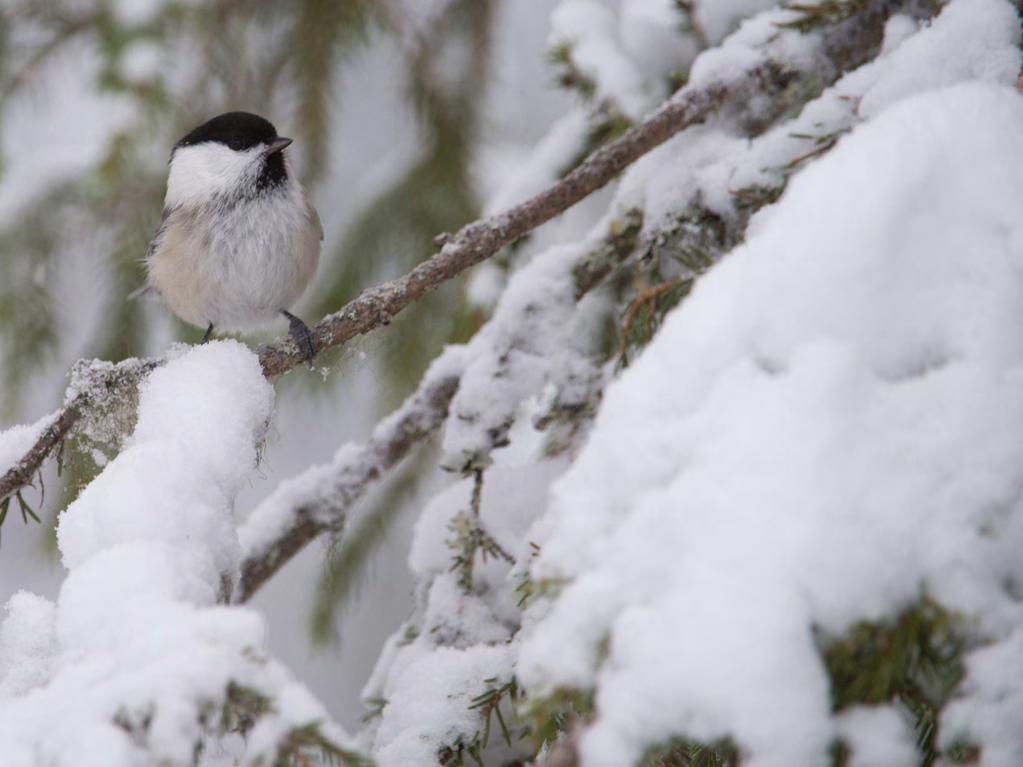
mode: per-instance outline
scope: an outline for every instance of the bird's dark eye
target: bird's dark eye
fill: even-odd
[[[231,149],[238,151],[244,148],[244,144],[241,138],[236,136],[234,136],[228,139],[228,144]]]

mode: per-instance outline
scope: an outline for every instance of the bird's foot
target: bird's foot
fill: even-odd
[[[206,344],[210,340],[212,333],[214,329],[214,325],[211,321],[208,326],[208,327],[200,343],[201,344]]]
[[[289,333],[294,341],[305,361],[309,362],[317,355],[314,337],[310,328],[298,317],[283,309],[282,314],[289,320]]]

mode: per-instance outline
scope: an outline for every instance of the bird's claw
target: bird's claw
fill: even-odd
[[[289,333],[296,345],[304,360],[308,362],[312,360],[316,355],[316,348],[314,336],[310,328],[299,318],[284,310],[283,314],[289,321]]]

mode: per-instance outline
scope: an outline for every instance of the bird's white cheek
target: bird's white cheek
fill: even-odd
[[[259,166],[262,148],[258,147],[240,152],[218,143],[206,143],[176,149],[171,162],[165,201],[168,207],[187,206],[205,203],[212,197],[233,192],[253,181]]]

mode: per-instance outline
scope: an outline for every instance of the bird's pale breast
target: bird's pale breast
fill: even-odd
[[[275,195],[225,205],[175,209],[169,213],[148,260],[150,282],[174,313],[187,322],[202,328],[211,323],[223,330],[245,330],[264,325],[278,318],[282,310],[292,307],[312,279],[317,265],[322,234],[316,213],[299,189],[294,189],[295,196]]]

